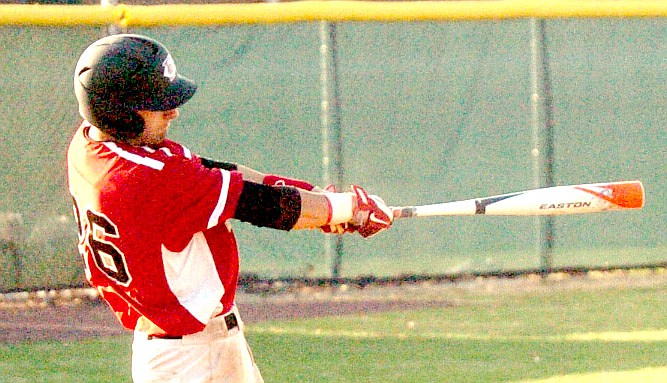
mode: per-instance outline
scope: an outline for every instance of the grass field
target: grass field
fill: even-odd
[[[355,315],[275,322],[252,323],[252,318],[248,318],[248,338],[267,382],[538,382],[655,382],[667,380],[667,319],[662,312],[667,300],[663,285],[643,284],[623,287],[524,290],[514,288],[474,289],[455,288],[446,291],[447,307],[364,315]],[[129,382],[130,354],[130,336],[73,342],[45,342],[1,346],[0,351],[0,380],[6,382]]]

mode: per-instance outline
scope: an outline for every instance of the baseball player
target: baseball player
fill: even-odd
[[[96,288],[124,327],[134,331],[132,366],[132,377],[135,382],[263,382],[243,333],[243,324],[235,304],[239,264],[238,250],[230,221],[239,220],[253,225],[281,230],[316,229],[331,233],[358,232],[365,238],[390,228],[393,220],[391,211],[378,196],[369,195],[363,188],[352,186],[350,193],[323,192],[306,181],[262,173],[241,165],[202,158],[166,136],[170,123],[179,116],[179,108],[195,94],[196,84],[178,73],[172,56],[161,43],[145,36],[124,34],[102,38],[91,45],[79,57],[74,76],[74,89],[83,121],[71,140],[67,155],[69,187],[79,228],[79,248],[84,260],[87,280]]]

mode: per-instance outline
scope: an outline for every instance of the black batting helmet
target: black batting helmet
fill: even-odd
[[[178,74],[171,54],[160,42],[144,36],[129,34],[122,34],[105,37],[93,43],[83,52],[76,65],[74,80],[74,88],[81,116],[103,131],[121,140],[131,139],[141,134],[144,128],[144,121],[135,111],[140,110],[157,111],[174,109],[185,103],[194,95],[196,88],[194,82]]]

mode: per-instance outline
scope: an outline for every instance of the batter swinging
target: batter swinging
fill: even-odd
[[[178,73],[172,57],[162,44],[145,36],[124,34],[103,38],[90,45],[82,54],[75,69],[74,87],[83,121],[73,137],[68,150],[68,179],[79,229],[79,248],[85,262],[87,280],[99,291],[123,326],[134,331],[132,373],[134,382],[263,382],[243,333],[243,323],[234,302],[239,269],[238,251],[230,220],[235,219],[259,226],[282,230],[321,228],[325,232],[358,232],[367,238],[392,226],[392,213],[381,199],[356,186],[346,193],[322,192],[307,182],[285,177],[264,174],[240,165],[201,158],[182,145],[166,138],[170,122],[179,116],[179,107],[194,95],[197,85]]]

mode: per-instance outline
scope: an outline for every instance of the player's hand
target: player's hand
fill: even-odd
[[[357,227],[349,222],[347,223],[336,224],[330,225],[325,225],[319,228],[324,234],[339,234],[352,233],[356,231]],[[335,193],[336,191],[335,185],[331,184],[322,189],[316,186],[313,191]]]
[[[393,213],[381,198],[375,195],[370,195],[362,188],[352,184],[352,189],[356,196],[357,204],[357,210],[354,219],[354,224],[362,237],[367,238],[375,235],[389,228],[393,222]]]

